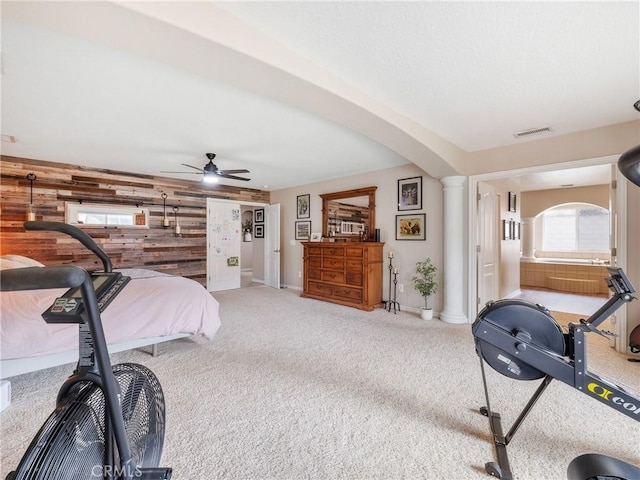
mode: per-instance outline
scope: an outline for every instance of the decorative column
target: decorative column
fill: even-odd
[[[529,217],[527,218],[521,218],[521,233],[522,259],[527,260],[534,260],[534,247],[535,225],[535,217]]]
[[[465,293],[464,280],[466,276],[463,259],[465,255],[464,228],[464,187],[467,176],[448,176],[440,180],[444,187],[444,240],[443,285],[444,303],[440,318],[443,322],[460,324],[469,322],[463,310]]]

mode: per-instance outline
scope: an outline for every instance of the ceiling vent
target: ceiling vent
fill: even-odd
[[[516,133],[512,134],[516,138],[520,138],[528,136],[541,134],[543,133],[550,132],[553,130],[549,127],[542,127],[540,128],[535,128],[529,129]]]

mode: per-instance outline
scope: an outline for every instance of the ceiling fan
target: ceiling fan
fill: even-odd
[[[194,166],[182,163],[185,166],[197,170],[197,172],[174,172],[164,171],[161,173],[172,173],[195,174],[203,175],[203,181],[207,183],[217,183],[219,177],[236,180],[248,181],[251,179],[237,176],[234,174],[245,173],[250,173],[249,170],[244,169],[224,170],[220,170],[213,162],[216,156],[216,153],[207,153],[205,154],[209,161],[203,168],[194,167]]]

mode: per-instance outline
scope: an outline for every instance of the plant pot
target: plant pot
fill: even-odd
[[[246,242],[250,242],[252,241],[252,237],[251,233],[247,232],[244,235],[244,241]]]
[[[424,320],[429,320],[433,319],[433,309],[431,308],[423,308],[425,307],[421,308],[421,318]]]

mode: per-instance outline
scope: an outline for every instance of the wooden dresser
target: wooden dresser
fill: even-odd
[[[304,254],[304,283],[302,296],[350,306],[369,311],[382,306],[383,243],[373,242],[303,242]]]

